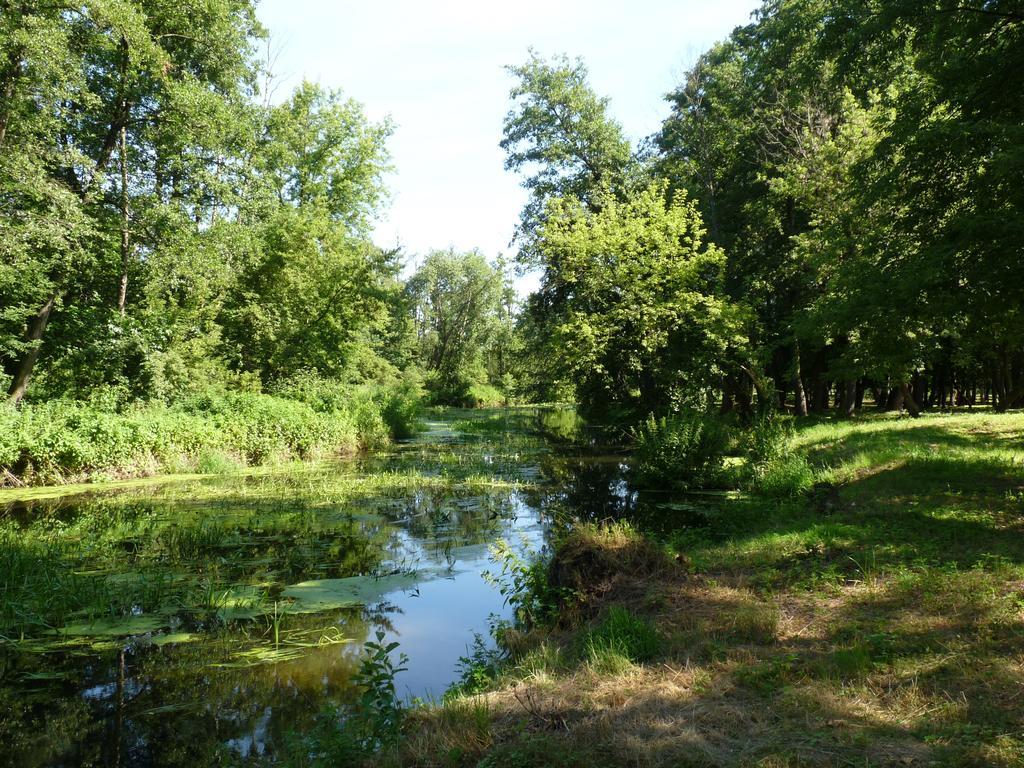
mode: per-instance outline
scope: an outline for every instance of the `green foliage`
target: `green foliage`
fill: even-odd
[[[607,757],[603,754],[589,754],[587,750],[546,733],[530,733],[513,742],[496,745],[484,758],[477,763],[477,768],[583,768],[598,764],[600,760]]]
[[[427,369],[426,385],[437,404],[475,407],[498,404],[505,399],[496,386],[508,386],[512,362],[512,318],[514,292],[502,261],[493,266],[478,252],[459,253],[451,250],[431,252],[407,283],[406,290],[413,306],[420,358]]]
[[[584,656],[592,662],[606,655],[620,656],[634,663],[647,662],[657,657],[661,651],[663,643],[662,639],[653,625],[645,619],[637,616],[621,606],[613,605],[599,624],[582,635],[580,641]]]
[[[286,759],[287,765],[305,768],[324,768],[355,763],[395,748],[400,734],[405,710],[396,692],[394,678],[400,672],[405,671],[406,655],[400,654],[397,661],[391,657],[400,645],[396,642],[384,644],[385,632],[377,631],[376,640],[365,643],[363,656],[353,681],[361,690],[358,702],[342,709],[328,708],[317,718],[316,727],[306,734],[293,734]]]
[[[574,197],[550,201],[545,222],[539,231],[538,250],[544,262],[547,280],[558,282],[563,297],[562,312],[549,315],[554,343],[576,389],[581,407],[589,414],[603,417],[624,416],[632,420],[684,404],[703,406],[707,390],[743,348],[743,312],[720,293],[724,255],[717,247],[703,243],[704,230],[695,205],[682,193],[667,197],[664,184],[654,183],[622,202],[607,194],[598,195],[599,210],[593,213]]]
[[[507,70],[519,80],[509,93],[514,105],[505,118],[501,146],[506,152],[505,168],[516,171],[530,170],[534,173],[522,182],[532,196],[522,213],[519,236],[525,246],[519,257],[528,261],[533,257],[532,239],[546,217],[545,209],[549,199],[571,197],[586,202],[607,189],[622,188],[632,159],[630,146],[621,128],[608,114],[608,100],[597,96],[587,83],[587,70],[582,61],[558,56],[548,62],[532,50],[527,63]]]
[[[465,404],[470,407],[478,408],[495,407],[505,404],[507,400],[507,396],[499,388],[489,384],[481,384],[477,383],[470,386],[466,396]]]
[[[726,284],[729,295],[756,311],[754,335],[766,372],[784,399],[792,392],[796,412],[824,411],[833,384],[845,414],[854,411],[855,381],[875,384],[883,408],[891,390],[914,379],[917,405],[946,405],[954,385],[962,405],[965,390],[989,390],[997,407],[1009,408],[1024,396],[1012,372],[1024,359],[1016,330],[1024,297],[1020,291],[1022,196],[1019,187],[1002,183],[1022,161],[1021,101],[998,86],[1024,61],[1024,19],[1010,2],[980,8],[896,0],[867,4],[849,0],[765,3],[754,20],[705,53],[669,98],[672,109],[657,138],[656,172],[697,198],[712,241],[727,251]],[[746,409],[743,377],[724,380],[723,399]]]
[[[769,413],[757,419],[741,436],[742,447],[746,460],[746,466],[752,487],[765,495],[779,497],[795,496],[810,491],[815,481],[814,473],[804,456],[793,448],[795,434],[793,418],[776,413]]]
[[[673,488],[687,489],[712,487],[722,482],[725,456],[730,444],[730,431],[726,424],[718,417],[693,411],[685,411],[679,414],[657,419],[652,415],[635,432],[634,474],[641,487],[666,489]]]
[[[400,653],[397,662],[391,657],[400,644],[395,642],[384,644],[385,632],[377,631],[376,640],[367,642],[364,647],[365,654],[360,664],[360,668],[353,680],[362,691],[356,713],[348,723],[365,732],[365,747],[376,751],[385,746],[394,744],[401,730],[403,711],[402,704],[397,695],[394,681],[396,674],[405,670],[408,657]]]
[[[500,648],[490,646],[482,635],[478,633],[474,637],[474,641],[465,656],[460,657],[458,666],[459,680],[451,686],[445,694],[446,701],[450,701],[460,696],[477,694],[483,692],[493,685],[507,659],[506,655]]]
[[[405,439],[413,437],[420,429],[420,415],[424,393],[420,379],[415,374],[407,374],[403,379],[385,389],[381,414],[393,439]]]
[[[228,0],[144,3],[131,0],[117,3],[88,3],[78,12],[20,4],[0,20],[0,242],[0,364],[13,398],[19,401],[34,376],[30,397],[81,396],[108,385],[123,388],[135,399],[178,402],[217,385],[236,388],[239,376],[269,388],[303,370],[334,378],[389,379],[411,363],[411,330],[400,280],[398,254],[374,247],[367,237],[386,196],[382,180],[388,168],[389,123],[368,121],[360,105],[311,83],[303,83],[281,104],[266,108],[256,96],[256,43],[263,35],[252,2]]]
[[[362,446],[379,444],[394,436],[409,435],[416,427],[419,393],[414,384],[358,388],[343,394],[343,386],[309,379],[290,391],[311,401],[256,393],[216,391],[195,395],[174,405],[135,402],[119,405],[115,402],[58,400],[0,409],[0,471],[26,482],[52,482],[106,474],[119,476],[168,472],[196,471],[222,473],[236,467],[351,452]]]
[[[760,467],[755,478],[755,488],[768,496],[783,497],[792,497],[807,493],[812,490],[815,484],[815,472],[804,457],[794,452],[786,452],[774,458]]]
[[[511,606],[515,621],[527,628],[544,625],[557,615],[557,611],[564,597],[564,590],[551,583],[549,576],[549,559],[537,553],[520,554],[513,549],[506,540],[500,539],[491,546],[492,559],[500,566],[500,572],[486,571],[482,574],[485,580],[497,587],[506,604]]]

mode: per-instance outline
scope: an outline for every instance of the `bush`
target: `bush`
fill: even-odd
[[[652,415],[635,433],[634,475],[639,486],[686,489],[714,486],[722,481],[725,455],[730,443],[729,428],[719,419],[711,415],[694,412],[687,412],[656,420]]]
[[[793,418],[779,414],[769,414],[758,420],[743,436],[743,441],[751,487],[766,495],[778,497],[795,496],[810,490],[814,483],[814,474],[805,457],[795,452],[791,447],[794,434]]]
[[[450,378],[443,378],[435,370],[427,374],[424,383],[430,394],[431,404],[468,408],[493,407],[504,405],[507,401],[506,393],[486,381],[486,374],[481,372],[462,373]]]
[[[0,409],[0,482],[52,483],[100,475],[132,476],[162,472],[186,472],[223,473],[242,466],[352,452],[359,448],[382,444],[392,436],[407,436],[415,430],[420,390],[415,380],[384,386],[368,385],[344,388],[332,382],[305,377],[281,388],[278,395],[237,391],[206,391],[169,406],[160,402],[124,403],[121,398],[102,397],[87,401],[57,400]]]
[[[420,415],[423,392],[422,380],[410,375],[401,381],[387,389],[383,402],[382,415],[393,439],[401,439],[413,437],[420,428]]]
[[[469,387],[465,399],[464,404],[469,407],[476,408],[501,406],[506,402],[506,398],[503,392],[496,387],[489,384],[476,383]]]

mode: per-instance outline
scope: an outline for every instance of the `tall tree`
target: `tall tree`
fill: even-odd
[[[587,69],[581,60],[560,56],[547,61],[532,50],[526,64],[507,68],[518,80],[509,93],[513,104],[505,119],[501,146],[506,152],[505,169],[525,174],[523,184],[530,193],[530,199],[522,212],[518,234],[526,260],[531,257],[530,240],[543,221],[546,200],[570,195],[595,206],[603,189],[622,190],[631,161],[631,147],[620,126],[608,113],[608,98],[599,97],[589,86]]]
[[[573,288],[564,310],[554,323],[553,344],[573,380],[580,403],[591,416],[636,418],[685,406],[706,407],[722,376],[745,364],[745,312],[723,294],[724,252],[704,241],[705,231],[695,204],[681,191],[667,198],[664,183],[654,183],[622,202],[606,191],[595,212],[573,197],[551,200],[539,238],[541,256],[559,264],[563,279]]]
[[[271,110],[252,159],[251,196],[242,206],[241,217],[250,234],[244,263],[222,312],[226,354],[237,368],[258,373],[265,383],[303,368],[334,376],[344,369],[355,345],[363,343],[365,330],[386,324],[399,288],[397,253],[384,251],[370,244],[367,232],[385,197],[383,178],[389,163],[386,141],[391,131],[389,122],[369,122],[359,104],[310,83],[302,83],[287,101]]]
[[[504,354],[501,345],[508,343],[508,289],[502,269],[491,265],[478,250],[464,253],[448,250],[431,252],[407,284],[414,311],[415,325],[423,362],[433,378],[432,386],[441,401],[457,404],[466,403],[472,384],[488,382],[487,363],[491,353]]]
[[[87,2],[71,7],[6,3],[0,46],[7,63],[2,75],[0,117],[4,137],[0,147],[3,192],[12,214],[4,217],[6,227],[32,226],[37,234],[62,229],[61,237],[48,236],[44,248],[22,249],[22,280],[30,289],[0,287],[16,294],[14,302],[4,301],[6,322],[23,324],[22,341],[4,344],[2,365],[11,378],[9,396],[17,402],[25,393],[54,314],[99,315],[102,307],[118,312],[128,301],[134,252],[149,248],[147,212],[160,207],[178,208],[197,223],[205,217],[208,181],[232,121],[225,116],[247,94],[254,81],[252,41],[262,33],[249,0],[126,1],[117,3]],[[11,172],[19,165],[32,169],[31,177]],[[18,135],[17,158],[8,139]],[[34,209],[31,224],[23,213]],[[93,330],[105,325],[98,317]]]

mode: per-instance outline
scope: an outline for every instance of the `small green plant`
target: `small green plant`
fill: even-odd
[[[384,644],[385,632],[376,631],[376,640],[365,643],[363,659],[352,681],[362,692],[357,701],[348,707],[327,707],[318,716],[314,728],[305,734],[292,733],[286,740],[285,765],[307,768],[328,768],[359,763],[370,756],[395,747],[400,736],[404,713],[404,708],[396,693],[394,677],[404,670],[408,658],[400,653],[397,664],[392,657],[399,644],[395,642]]]
[[[459,660],[458,669],[460,679],[449,688],[445,695],[446,700],[461,695],[473,695],[488,689],[496,679],[505,660],[505,655],[500,649],[489,645],[483,635],[475,632],[473,644]],[[501,628],[495,628],[495,633],[499,632]]]
[[[684,489],[710,487],[722,482],[725,456],[730,440],[729,428],[716,416],[694,412],[685,412],[674,416],[656,419],[652,416],[637,429],[634,435],[636,448],[635,453],[634,475],[639,486],[651,488],[673,488]]]
[[[791,448],[794,435],[793,419],[788,416],[771,413],[760,417],[742,436],[741,443],[746,455],[751,487],[766,495],[774,497],[793,497],[807,492],[813,487],[815,480],[814,473],[804,456]]]
[[[650,622],[633,614],[621,606],[612,606],[602,621],[583,636],[581,643],[585,656],[592,661],[608,654],[612,654],[623,657],[633,663],[643,663],[656,657],[661,651],[663,643],[661,636]]]
[[[362,734],[364,746],[373,751],[395,743],[399,735],[404,712],[402,704],[396,693],[395,676],[406,669],[408,658],[405,654],[400,654],[397,663],[391,656],[399,646],[398,642],[384,643],[385,633],[379,629],[376,633],[376,641],[369,641],[364,645],[365,654],[353,681],[362,691],[358,706],[349,722]]]
[[[556,613],[563,596],[562,591],[552,585],[549,578],[549,559],[537,553],[530,553],[525,556],[518,554],[504,539],[499,539],[491,548],[491,559],[502,566],[500,572],[485,571],[482,575],[487,582],[497,587],[507,605],[512,607],[515,620],[527,628],[544,624]]]

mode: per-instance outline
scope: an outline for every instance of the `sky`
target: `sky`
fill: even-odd
[[[261,0],[257,13],[269,32],[275,101],[282,101],[303,78],[334,88],[361,102],[372,120],[391,116],[396,130],[389,143],[394,169],[387,180],[392,200],[373,233],[378,246],[401,246],[412,262],[433,248],[480,249],[489,257],[515,254],[509,243],[526,195],[517,176],[503,169],[504,154],[499,145],[513,81],[504,66],[525,62],[530,46],[544,56],[563,53],[584,58],[593,89],[610,100],[610,111],[634,142],[657,131],[669,108],[664,98],[703,51],[749,19],[758,2],[750,0],[528,0],[500,4],[481,0],[374,0],[359,2],[336,0]],[[531,288],[528,277],[519,290]]]

